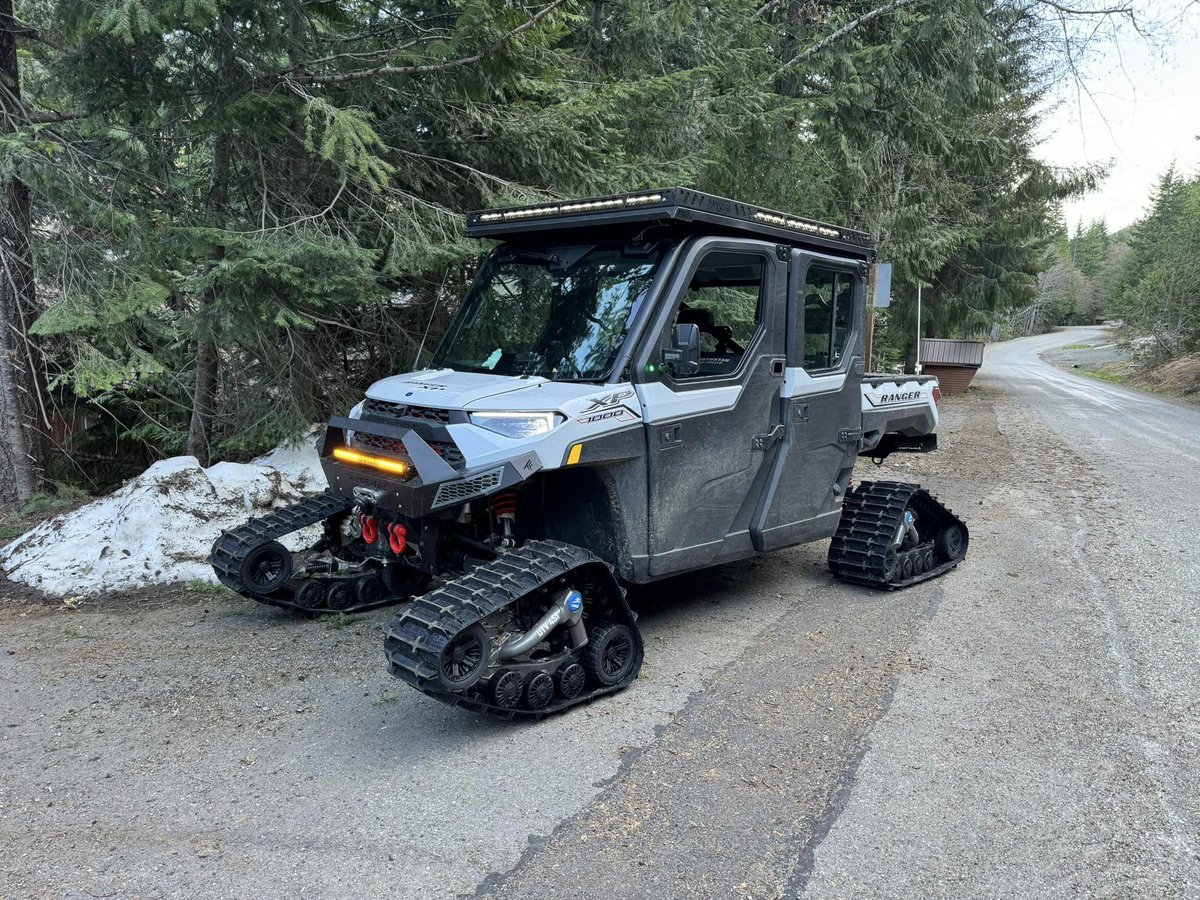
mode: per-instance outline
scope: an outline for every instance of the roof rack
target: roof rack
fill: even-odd
[[[544,231],[593,230],[620,224],[654,224],[673,225],[692,231],[699,230],[744,233],[793,245],[833,250],[869,261],[874,260],[875,248],[869,234],[684,188],[675,187],[664,189],[577,200],[558,201],[526,206],[470,212],[465,233],[470,237],[512,239]]]

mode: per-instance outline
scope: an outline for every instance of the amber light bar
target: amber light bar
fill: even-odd
[[[407,476],[410,472],[410,466],[402,461],[363,453],[347,447],[335,447],[332,454],[335,459],[345,463],[373,468],[380,471],[399,476]]]

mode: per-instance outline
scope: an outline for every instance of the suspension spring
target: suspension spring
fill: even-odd
[[[515,491],[509,491],[497,495],[492,502],[492,508],[495,515],[498,519],[515,519],[517,506],[517,495]]]

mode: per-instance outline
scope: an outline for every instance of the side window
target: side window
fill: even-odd
[[[835,368],[840,365],[854,327],[854,279],[850,275],[813,266],[808,271],[804,291],[804,338],[803,367],[808,370]]]
[[[738,368],[761,320],[765,266],[763,257],[756,254],[720,251],[705,256],[685,291],[673,324],[695,324],[700,328],[700,369],[691,376],[675,376],[697,378],[731,373]]]

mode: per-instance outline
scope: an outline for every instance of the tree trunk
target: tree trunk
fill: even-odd
[[[0,502],[7,504],[26,501],[44,485],[49,451],[50,420],[42,370],[38,364],[40,351],[27,331],[38,314],[30,243],[31,203],[29,187],[17,177],[0,180]],[[17,54],[13,0],[0,0],[0,134],[15,131],[24,114],[20,96],[19,63]]]
[[[197,458],[202,466],[211,463],[213,427],[217,412],[219,387],[220,358],[210,309],[215,302],[220,287],[214,284],[203,293],[197,319],[197,355],[192,408],[186,453]],[[225,228],[232,146],[232,138],[228,132],[219,132],[214,139],[209,188],[205,203],[206,208],[215,227]],[[233,15],[226,7],[219,20],[217,41],[218,51],[217,75],[219,85],[229,85],[232,61]],[[225,257],[226,247],[218,244],[212,251],[212,260],[217,263]]]
[[[807,12],[804,0],[789,0],[786,15],[786,25],[780,48],[780,62],[784,64],[795,57],[806,35],[807,29]],[[781,72],[776,80],[775,91],[780,96],[793,97],[797,94],[800,81],[798,72],[793,68]],[[789,131],[795,126],[794,117],[789,120]]]

